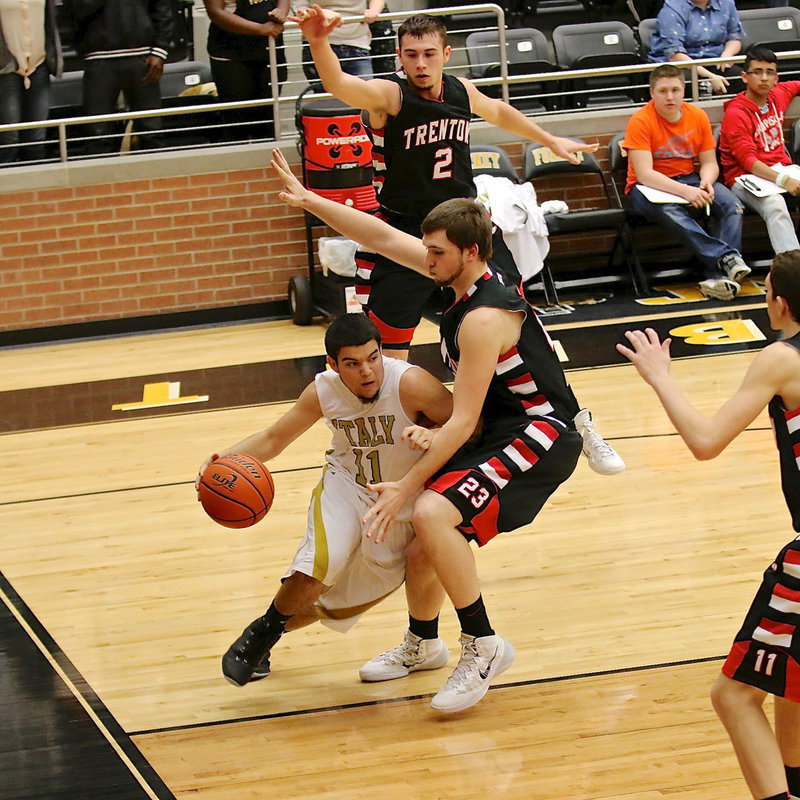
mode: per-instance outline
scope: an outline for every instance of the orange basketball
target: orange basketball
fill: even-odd
[[[264,517],[272,504],[274,496],[274,483],[268,470],[259,460],[243,454],[229,454],[210,463],[202,475],[198,491],[198,498],[207,514],[218,523],[228,528],[244,528],[252,526]]]

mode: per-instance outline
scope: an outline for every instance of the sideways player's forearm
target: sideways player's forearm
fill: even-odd
[[[396,262],[427,276],[425,265],[425,248],[419,240],[412,236],[396,230],[383,221],[372,215],[319,196],[311,192],[305,192],[301,201],[304,208],[341,234],[357,242],[366,250],[379,253]]]
[[[221,452],[220,455],[225,455],[235,453],[241,453],[249,455],[256,458],[265,463],[278,455],[284,449],[274,439],[268,430],[251,435]]]
[[[327,38],[308,43],[309,45],[314,63],[325,90],[344,102],[359,108],[362,107],[355,102],[360,98],[355,96],[353,91],[348,85],[348,79],[342,69],[338,58],[333,51]]]
[[[668,375],[651,384],[674,427],[694,456],[699,460],[707,460],[715,457],[723,448],[713,441],[713,427],[711,421],[705,417],[692,406],[672,376]]]

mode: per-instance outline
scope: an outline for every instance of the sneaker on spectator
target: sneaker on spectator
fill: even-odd
[[[582,409],[573,419],[577,430],[581,435],[583,440],[582,451],[592,469],[599,474],[606,475],[613,475],[625,470],[626,466],[623,460],[610,444],[609,445],[597,431],[592,420],[591,412],[587,409]]]
[[[732,252],[725,255],[719,260],[718,265],[731,281],[739,283],[745,277],[750,274],[751,270],[738,252]]]
[[[510,642],[498,635],[486,636],[477,638],[462,633],[460,640],[462,649],[460,659],[455,669],[443,687],[432,699],[431,706],[436,710],[449,713],[460,711],[475,705],[485,696],[493,679],[497,677],[511,665],[515,656],[515,651]]]
[[[449,659],[449,652],[445,642],[441,638],[433,639],[423,639],[406,630],[402,644],[377,656],[366,663],[359,669],[359,676],[362,681],[373,682],[397,679],[406,676],[413,671],[437,669],[443,667]]]
[[[706,297],[722,300],[733,300],[738,294],[741,286],[736,282],[727,278],[720,277],[718,278],[711,278],[701,281],[699,285],[700,292]]]

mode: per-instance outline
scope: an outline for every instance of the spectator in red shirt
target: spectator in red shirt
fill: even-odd
[[[735,179],[740,176],[750,174],[776,183],[792,196],[800,194],[800,181],[776,170],[778,166],[791,164],[791,159],[786,149],[783,132],[784,115],[793,98],[800,93],[800,81],[778,82],[777,57],[767,47],[757,46],[748,50],[741,75],[746,89],[725,104],[719,142],[719,152],[723,181],[744,204],[763,218],[775,253],[800,249],[797,234],[783,195],[779,194],[759,197]]]

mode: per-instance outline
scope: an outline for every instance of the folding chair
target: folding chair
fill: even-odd
[[[509,76],[559,72],[560,68],[555,62],[551,46],[542,32],[532,28],[509,29],[506,33],[507,68]],[[498,30],[471,32],[466,38],[466,47],[470,78],[500,77],[500,51]],[[509,85],[509,103],[525,112],[538,113],[559,108],[560,87],[558,81],[530,81]],[[489,97],[501,97],[501,85],[497,84],[478,87]]]
[[[564,69],[574,70],[631,65],[642,64],[633,30],[626,24],[617,20],[557,26],[552,33],[557,63]],[[574,105],[579,108],[630,105],[638,103],[642,98],[642,88],[638,85],[642,76],[635,73],[582,78],[571,80],[573,90],[580,93],[575,96]]]
[[[584,152],[576,155],[581,159],[577,165],[555,156],[549,148],[536,144],[531,144],[524,150],[523,181],[534,180],[542,178],[557,179],[567,185],[578,175],[596,175],[602,187],[607,207],[545,215],[549,237],[604,230],[615,230],[615,238],[605,268],[610,269],[618,249],[621,247],[636,295],[647,294],[648,284],[635,249],[626,211],[623,207],[616,185],[608,177],[593,154]],[[556,283],[546,261],[543,273],[545,297],[548,302],[558,302]]]

